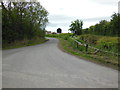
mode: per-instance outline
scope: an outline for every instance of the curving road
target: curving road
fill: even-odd
[[[57,47],[58,41],[57,39],[51,38],[49,38],[51,39],[47,42],[43,44],[34,46],[25,47],[16,49],[6,50],[3,51],[3,58],[2,65],[3,63],[2,69],[3,67],[2,78],[2,84],[3,88],[118,88],[118,71],[113,69],[101,66],[87,61],[80,59],[76,57],[63,52]]]

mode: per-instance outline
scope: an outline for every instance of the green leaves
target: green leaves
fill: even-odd
[[[110,36],[118,36],[119,38],[120,34],[120,14],[119,13],[115,13],[111,16],[111,20],[110,21],[102,20],[97,24],[93,26],[91,26],[88,28],[83,30],[84,35],[85,34],[93,34],[97,35]],[[87,30],[87,33],[86,32]]]
[[[71,21],[70,29],[69,30],[74,32],[75,34],[80,35],[82,34],[82,31],[83,21],[76,19],[78,20],[76,20],[72,22]]]
[[[45,27],[48,21],[48,17],[47,19],[48,13],[46,9],[41,6],[39,2],[11,2],[5,3],[1,2],[2,8],[2,22],[3,20],[2,24],[3,40],[3,45],[5,41],[5,43],[10,43],[14,42],[18,40],[23,40],[24,38],[31,39],[35,37],[44,37],[45,35],[43,30],[45,30]]]

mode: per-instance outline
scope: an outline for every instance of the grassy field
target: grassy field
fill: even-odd
[[[17,41],[13,43],[10,44],[6,44],[2,45],[2,48],[3,50],[10,49],[23,47],[35,45],[44,43],[44,42],[48,41],[48,39],[42,38],[35,38],[37,39],[27,40],[28,39],[21,41]]]
[[[59,44],[60,49],[66,52],[72,54],[70,55],[74,55],[80,58],[82,58],[86,60],[91,61],[95,63],[98,63],[102,65],[110,67],[116,69],[118,69],[119,64],[118,60],[118,56],[110,53],[107,53],[99,51],[100,52],[94,53],[97,52],[93,49],[89,48],[88,49],[87,53],[86,50],[84,46],[80,45],[77,48],[76,45],[72,40],[71,41],[69,37],[73,36],[70,34],[60,34],[58,35],[54,35],[55,38],[59,38],[60,41]],[[97,48],[101,50],[105,50],[109,52],[119,53],[118,50],[118,46],[119,42],[118,41],[118,37],[106,37],[102,36],[90,35],[83,35],[74,37],[73,38],[80,42],[84,44],[85,43],[87,43],[93,47]],[[52,35],[49,35],[49,37],[52,37]]]

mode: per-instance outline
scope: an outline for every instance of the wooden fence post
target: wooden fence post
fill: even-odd
[[[86,54],[88,51],[88,44],[86,44]]]
[[[74,42],[73,40],[72,46],[74,47]]]
[[[77,49],[78,47],[78,42],[77,44]]]

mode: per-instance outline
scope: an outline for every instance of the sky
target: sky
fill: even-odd
[[[98,21],[104,20],[108,20],[108,22],[111,18],[111,15],[118,12],[118,1],[120,1],[120,0],[38,0],[41,4],[49,13],[48,17],[49,21],[49,22],[46,27],[46,30],[49,31],[56,32],[57,28],[61,28],[63,33],[67,33],[69,28],[71,27],[69,27],[71,23],[71,22],[77,19],[78,19],[83,21],[83,28],[87,28],[91,26],[91,25],[95,25],[95,24],[100,22]]]

